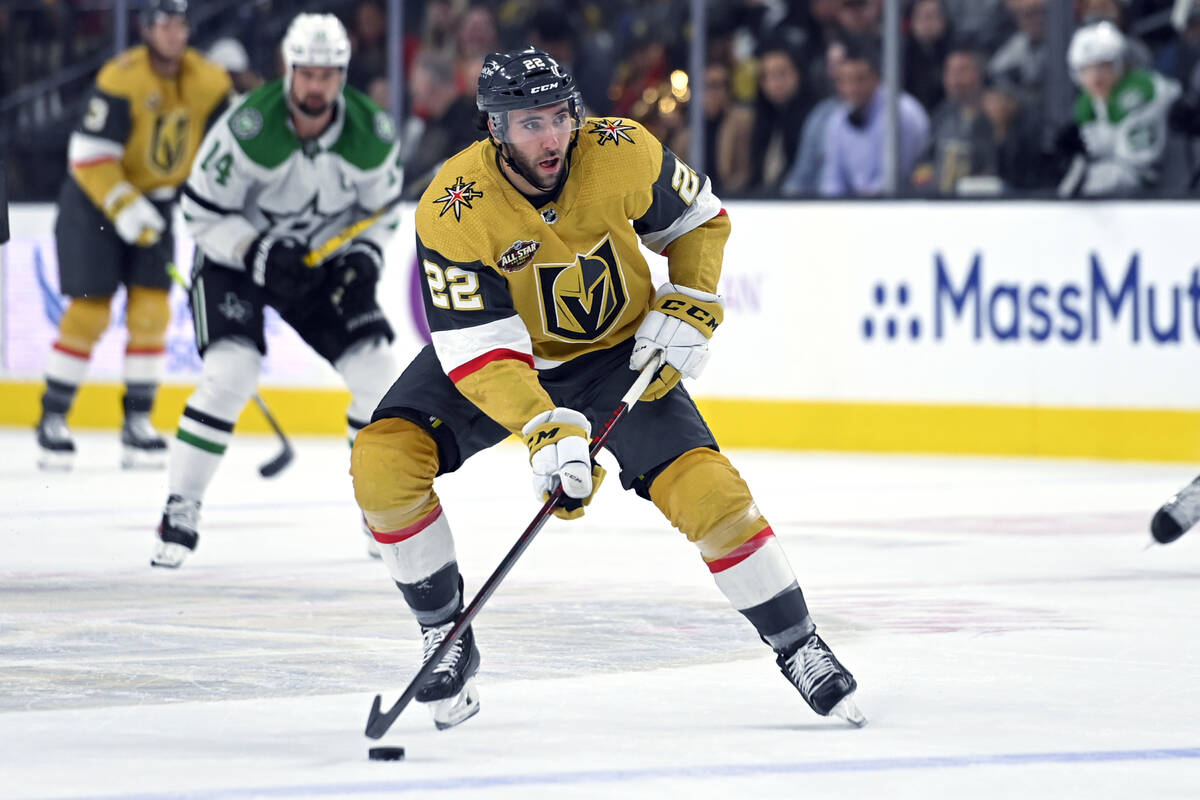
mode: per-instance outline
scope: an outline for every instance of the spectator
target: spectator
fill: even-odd
[[[407,134],[403,155],[405,170],[404,196],[410,198],[419,198],[444,160],[468,145],[477,138],[477,113],[473,96],[467,97],[456,87],[454,62],[447,56],[433,51],[424,51],[416,57],[410,79],[410,89],[413,119],[404,127]]]
[[[350,32],[353,54],[348,71],[347,83],[365,92],[375,78],[386,75],[387,65],[386,13],[380,0],[360,0],[355,8],[353,25]]]
[[[970,48],[955,48],[947,55],[943,71],[945,99],[938,107],[931,121],[930,179],[932,192],[941,195],[955,195],[961,178],[997,174],[996,145],[989,120],[983,111],[983,81],[984,55]]]
[[[781,185],[781,191],[784,196],[814,196],[818,194],[825,156],[825,149],[829,120],[840,104],[839,98],[835,95],[823,98],[810,112],[804,123],[799,149],[790,170]],[[833,81],[836,77],[837,71],[845,60],[846,47],[842,42],[834,40],[827,46],[825,72]]]
[[[750,181],[751,167],[751,153],[746,144],[751,138],[754,122],[753,112],[746,106],[735,102],[732,92],[732,72],[728,65],[721,63],[708,64],[705,73],[704,119],[705,143],[704,169],[712,182],[712,191],[719,196],[731,196],[744,191]],[[677,153],[690,162],[695,160],[691,153],[688,129],[684,128],[676,138],[679,149]]]
[[[1018,29],[995,53],[988,65],[989,78],[1020,88],[1025,94],[1025,100],[1040,107],[1044,86],[1046,67],[1045,25],[1046,19],[1046,0],[1007,0],[1007,7]]]
[[[459,20],[456,35],[456,43],[460,81],[460,86],[473,91],[484,57],[500,48],[496,19],[490,7],[476,4],[469,7]]]
[[[585,104],[590,113],[599,116],[608,115],[610,102],[606,92],[612,77],[611,62],[592,54],[582,43],[575,25],[564,10],[552,6],[543,8],[533,14],[529,22],[529,42],[553,56],[564,70],[574,76]]]
[[[614,82],[609,91],[609,97],[612,102],[612,114],[619,117],[627,117],[636,103],[642,98],[645,92],[658,86],[668,78],[669,70],[666,55],[666,43],[647,26],[633,40],[629,57],[617,67]]]
[[[831,116],[827,130],[826,156],[820,186],[821,195],[829,197],[878,196],[886,190],[884,168],[886,97],[880,81],[878,52],[870,44],[856,43],[848,48],[845,62],[837,70],[837,88],[841,103]],[[910,95],[902,93],[898,101],[899,148],[898,181],[900,190],[906,187],[918,157],[928,147],[929,119],[919,103]]]
[[[240,41],[232,37],[225,37],[215,41],[206,54],[209,59],[222,67],[228,72],[233,83],[234,91],[240,94],[245,94],[264,84],[264,79],[251,68],[247,51]]]
[[[1032,113],[1025,104],[1022,91],[1014,85],[1003,81],[994,81],[986,84],[982,95],[982,109],[988,120],[996,147],[996,170],[1005,190],[1009,192],[1027,193],[1045,189],[1052,185],[1054,178],[1050,159],[1042,152],[1040,114]]]
[[[927,112],[931,112],[938,107],[944,97],[942,68],[951,40],[951,31],[946,9],[942,0],[916,0],[910,8],[909,20],[909,32],[904,53],[904,88],[921,103]]]
[[[956,37],[976,43],[983,52],[993,52],[1013,31],[1013,23],[1005,8],[1002,0],[944,0],[944,5],[952,22]]]
[[[751,165],[750,191],[771,195],[777,194],[782,180],[790,169],[797,152],[804,120],[815,102],[804,83],[800,70],[800,57],[795,49],[781,42],[766,44],[760,56],[760,91],[755,108],[753,130],[750,141]]]
[[[1200,62],[1200,4],[1193,4],[1190,9],[1176,38],[1161,48],[1155,61],[1155,67],[1159,73],[1175,78],[1190,92],[1200,92],[1200,74],[1197,74],[1197,66]]]
[[[882,0],[841,0],[837,15],[837,20],[842,38],[867,40],[878,42],[881,34],[882,16]]]
[[[1073,36],[1068,52],[1068,62],[1074,78],[1082,90],[1075,107],[1074,122],[1059,137],[1060,148],[1075,155],[1072,167],[1059,187],[1060,196],[1131,196],[1157,185],[1161,177],[1160,168],[1167,140],[1167,116],[1171,105],[1179,96],[1179,84],[1152,71],[1127,67],[1124,37],[1112,23],[1103,21],[1080,29]]]

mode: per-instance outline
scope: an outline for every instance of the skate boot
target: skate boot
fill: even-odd
[[[121,432],[122,455],[121,466],[125,469],[145,468],[150,469],[161,469],[166,465],[167,444],[150,423],[149,416],[146,412],[127,412]]]
[[[158,541],[155,552],[151,560],[151,566],[174,568],[179,567],[195,548],[198,541],[197,526],[198,522],[200,502],[172,494],[168,499],[158,530]]]
[[[44,411],[36,429],[37,443],[39,448],[38,467],[45,470],[71,470],[75,455],[75,445],[66,423],[64,414]]]
[[[852,699],[858,685],[852,674],[843,667],[827,646],[815,632],[787,651],[777,651],[777,663],[783,673],[799,691],[804,699],[815,712],[823,716],[835,715],[861,728],[867,721]]]
[[[479,712],[479,695],[472,679],[480,665],[480,655],[475,643],[472,629],[468,627],[443,658],[440,664],[424,682],[414,697],[419,702],[429,704],[437,730],[443,730],[458,725]],[[439,626],[421,626],[423,635],[423,664],[428,661],[453,627],[454,619]]]
[[[1199,476],[1168,500],[1155,514],[1151,523],[1151,534],[1158,543],[1165,544],[1175,541],[1185,533],[1200,520],[1200,478]]]

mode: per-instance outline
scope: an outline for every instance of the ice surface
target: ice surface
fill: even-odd
[[[551,520],[475,623],[482,654],[480,714],[457,729],[437,733],[423,707],[411,706],[380,743],[408,749],[403,762],[368,762],[363,726],[375,691],[390,705],[414,673],[420,636],[381,563],[367,559],[348,483],[345,445],[332,439],[299,440],[294,466],[274,481],[260,480],[254,468],[276,448],[271,438],[237,437],[202,509],[200,548],[179,571],[150,569],[152,535],[166,494],[164,473],[122,473],[116,434],[80,434],[78,469],[66,475],[36,472],[32,431],[0,433],[0,798],[304,798],[424,796],[473,798],[748,797],[1194,798],[1200,795],[1200,534],[1145,551],[1150,514],[1200,466],[855,455],[732,453],[795,566],[824,637],[858,678],[866,729],[815,716],[776,670],[771,654],[719,594],[692,547],[646,503],[608,483],[580,522]],[[470,594],[481,584],[535,512],[522,448],[504,444],[439,482]]]

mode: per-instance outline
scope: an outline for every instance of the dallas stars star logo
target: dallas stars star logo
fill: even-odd
[[[633,139],[625,132],[635,130],[634,126],[622,124],[621,120],[614,120],[602,119],[593,123],[593,128],[587,132],[599,135],[598,143],[602,146],[610,141],[617,145],[623,140],[633,143]]]
[[[454,185],[450,187],[444,187],[447,193],[444,197],[435,198],[432,202],[444,204],[439,216],[443,216],[452,209],[457,221],[461,221],[461,211],[464,206],[468,209],[473,208],[470,201],[483,196],[483,192],[474,188],[476,181],[464,183],[462,176],[458,176]]]

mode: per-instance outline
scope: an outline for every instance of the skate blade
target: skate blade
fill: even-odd
[[[473,680],[469,680],[458,694],[453,697],[438,701],[429,704],[435,726],[439,730],[445,730],[456,726],[477,714],[480,709],[479,693],[475,687]]]
[[[132,448],[125,446],[123,450],[120,464],[122,469],[131,470],[160,470],[165,468],[167,459],[166,450],[148,451],[136,448]]]
[[[71,471],[73,467],[75,452],[40,450],[37,462],[38,469],[48,471],[55,471],[64,472]]]
[[[174,542],[160,542],[149,564],[154,567],[177,568],[183,563],[191,552],[188,548],[181,544]]]
[[[853,692],[838,702],[830,711],[830,715],[842,719],[858,728],[862,728],[867,724],[867,720],[855,703],[853,699]]]

